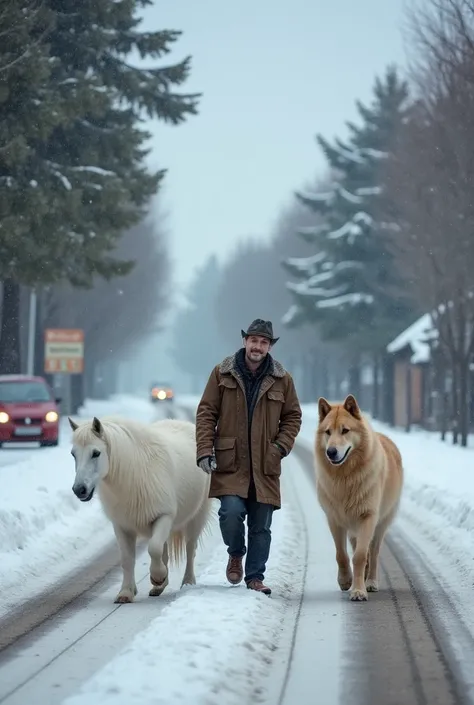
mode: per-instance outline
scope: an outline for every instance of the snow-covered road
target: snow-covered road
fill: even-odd
[[[71,500],[72,468],[67,438],[59,449],[34,451],[13,466],[5,466],[19,481],[11,483],[9,499],[0,499],[0,595],[0,704],[21,705],[34,699],[52,705],[232,705],[250,701],[264,705],[335,705],[341,702],[393,705],[447,705],[473,702],[474,681],[469,668],[474,652],[474,629],[466,564],[474,559],[473,547],[467,555],[457,527],[431,540],[437,523],[445,529],[441,515],[435,515],[441,506],[454,507],[456,502],[447,490],[442,494],[422,483],[423,492],[416,494],[417,441],[398,433],[408,471],[406,501],[382,556],[382,589],[366,603],[354,604],[337,587],[333,543],[314,493],[311,446],[315,418],[309,407],[296,451],[283,463],[283,509],[274,516],[272,551],[266,576],[274,591],[271,599],[228,584],[224,578],[226,555],[217,524],[197,556],[197,586],[179,591],[181,569],[172,571],[170,587],[160,598],[148,598],[148,554],[143,549],[137,560],[139,595],[133,606],[112,603],[120,580],[113,532],[95,500],[87,508]],[[158,413],[143,400],[124,398],[101,404],[88,404],[82,415],[120,413],[147,420]],[[175,415],[192,418],[194,400],[182,398]],[[445,538],[453,542],[451,561],[442,553]],[[450,451],[434,442],[437,454]],[[433,500],[436,510],[430,514],[427,497]]]

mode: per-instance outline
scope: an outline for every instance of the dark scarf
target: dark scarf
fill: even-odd
[[[236,368],[241,378],[244,385],[248,412],[248,448],[250,460],[250,471],[248,497],[255,500],[256,496],[255,482],[253,476],[252,463],[251,426],[253,414],[256,404],[259,390],[262,382],[265,376],[273,372],[273,360],[269,352],[254,373],[248,368],[245,358],[245,348],[241,348],[237,353],[235,359]]]
[[[252,372],[247,366],[245,358],[245,348],[241,348],[236,355],[236,366],[239,373],[244,384],[247,402],[249,429],[250,427],[260,387],[265,376],[273,371],[273,361],[271,355],[267,354],[255,372]]]

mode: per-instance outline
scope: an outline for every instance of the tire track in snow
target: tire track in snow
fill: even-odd
[[[380,578],[380,591],[369,595],[369,602],[352,604],[345,617],[343,667],[341,675],[343,700],[358,705],[382,702],[386,705],[472,705],[474,701],[474,677],[468,678],[470,657],[474,650],[474,639],[465,627],[456,607],[441,582],[432,572],[414,545],[401,538],[394,526],[387,536],[381,553]],[[307,446],[298,443],[294,450],[314,482],[313,453]],[[336,562],[334,556],[334,591],[339,590],[336,580]],[[348,600],[348,593],[340,593],[341,599]]]

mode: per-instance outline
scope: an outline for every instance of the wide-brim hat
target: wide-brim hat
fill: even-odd
[[[279,337],[273,337],[273,329],[271,321],[266,321],[262,319],[255,319],[249,326],[246,332],[242,329],[241,332],[243,338],[245,338],[252,335],[257,336],[261,336],[266,338],[270,340],[271,344],[274,345],[279,339]]]

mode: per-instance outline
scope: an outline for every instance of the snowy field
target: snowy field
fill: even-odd
[[[267,578],[275,593],[270,599],[243,589],[230,589],[225,580],[225,552],[217,528],[207,542],[204,572],[200,572],[199,585],[185,589],[141,632],[74,695],[63,701],[69,705],[135,705],[175,703],[180,705],[223,704],[222,691],[226,691],[225,705],[258,698],[251,685],[267,673],[275,645],[284,632],[285,614],[292,605],[291,593],[301,589],[304,560],[302,535],[304,528],[290,471],[283,479],[284,508],[274,516],[272,553]],[[32,450],[15,462],[0,465],[5,482],[0,502],[0,585],[3,597],[0,606],[0,618],[29,595],[33,583],[37,592],[51,585],[99,552],[113,539],[113,530],[95,499],[87,505],[80,504],[71,491],[75,465],[70,455],[70,431],[64,427],[59,448]],[[377,430],[385,431],[399,445],[404,461],[406,477],[402,507],[394,529],[397,539],[415,545],[451,590],[461,607],[466,604],[465,618],[474,630],[474,614],[469,607],[474,579],[474,451],[454,447],[425,432],[406,433],[376,425]],[[87,402],[80,417],[116,413],[151,421],[155,412],[146,400],[118,396],[108,402]],[[303,406],[303,425],[298,442],[311,449],[317,420],[316,405]],[[175,402],[194,410],[197,398],[182,396]],[[323,526],[318,536],[321,542],[331,541]],[[290,457],[283,468],[292,469]]]

